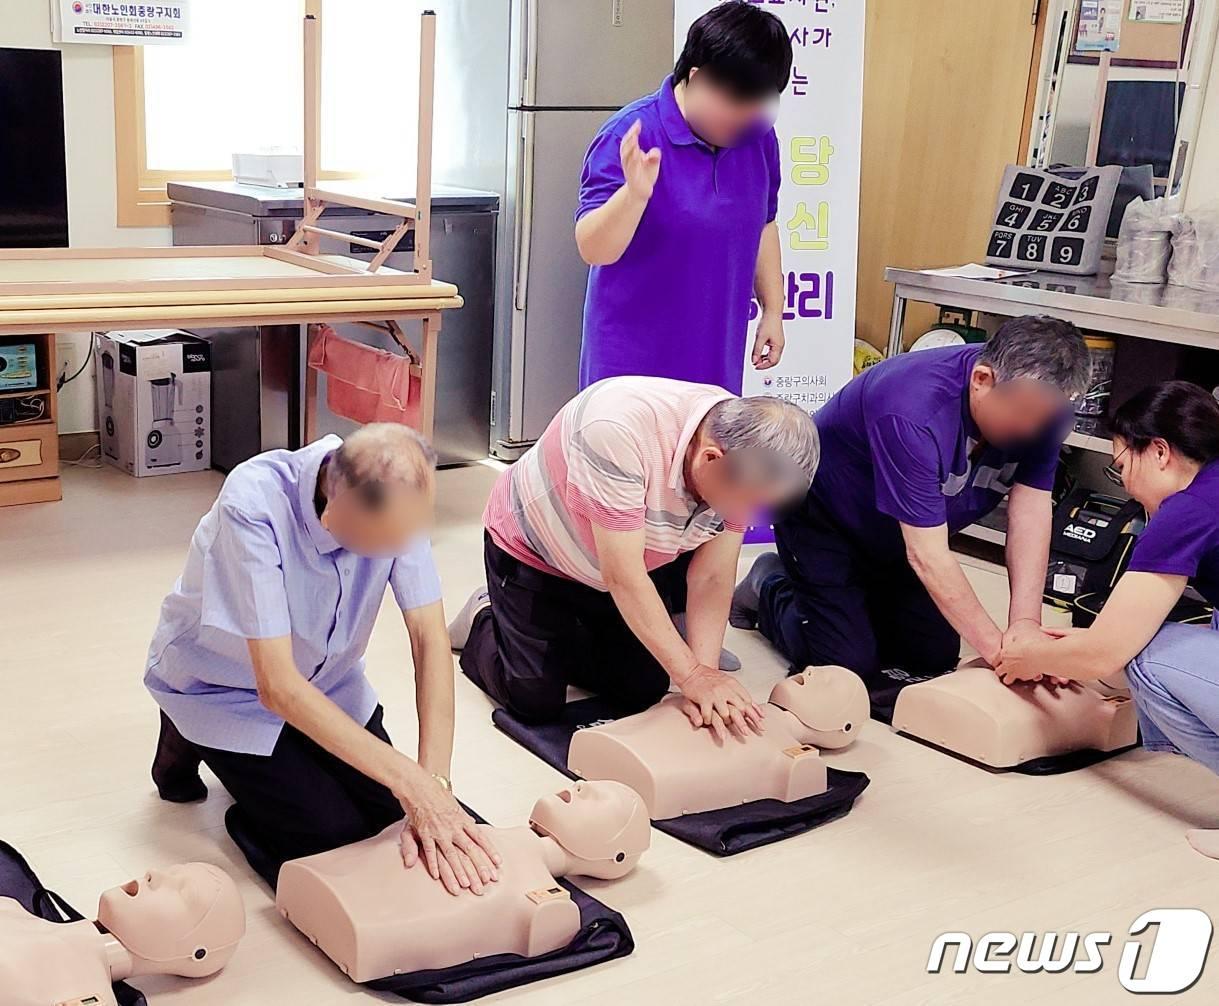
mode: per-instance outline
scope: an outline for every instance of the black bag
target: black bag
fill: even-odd
[[[1165,621],[1193,625],[1210,625],[1213,617],[1213,607],[1194,588],[1187,586],[1186,590],[1170,611]],[[1085,594],[1076,599],[1075,610],[1092,621],[1099,615],[1107,600],[1108,596]]]
[[[1102,601],[1109,596],[1128,564],[1136,537],[1134,527],[1144,512],[1141,504],[1133,500],[1125,501],[1084,488],[1076,488],[1058,503],[1054,514],[1045,592],[1047,602],[1072,608],[1074,625],[1081,627],[1089,626],[1096,617],[1093,613],[1078,606],[1076,602],[1085,596]]]
[[[0,897],[12,898],[33,915],[50,922],[61,923],[82,921],[83,917],[60,897],[44,887],[26,861],[16,849],[0,840]],[[113,986],[114,994],[120,1006],[148,1006],[142,992],[123,982],[116,982]],[[0,1001],[3,1001],[3,990],[0,990]]]

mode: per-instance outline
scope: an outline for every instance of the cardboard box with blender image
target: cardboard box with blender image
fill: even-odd
[[[208,342],[176,329],[105,332],[97,336],[98,381],[97,388],[102,458],[134,476],[159,475],[210,469],[211,348]]]

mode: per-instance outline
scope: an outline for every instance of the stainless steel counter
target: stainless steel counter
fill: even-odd
[[[303,194],[300,188],[274,188],[230,181],[196,182],[171,181],[167,185],[167,194],[172,202],[200,205],[258,217],[277,216],[299,217],[303,211]],[[432,189],[431,204],[434,209],[498,210],[499,197],[494,192],[437,184]],[[414,200],[413,193],[403,195],[403,187],[366,180],[343,180],[323,184],[335,191],[378,198],[409,202]],[[327,209],[326,215],[350,215],[350,208],[334,206]]]
[[[895,285],[888,349],[889,356],[902,352],[906,304],[911,301],[1011,317],[1027,314],[1043,314],[1067,320],[1091,333],[1134,337],[1155,342],[1219,349],[1219,296],[1174,286],[1120,283],[1111,280],[1112,261],[1107,261],[1106,270],[1095,276],[1073,276],[1040,271],[1003,280],[966,279],[891,267],[885,270],[885,280]],[[1113,449],[1110,439],[1072,431],[1065,442],[1070,446],[1106,456]],[[962,535],[999,545],[1006,541],[1003,530],[977,523],[964,530]]]
[[[435,275],[458,285],[466,305],[445,317],[440,337],[434,442],[443,464],[461,463],[486,457],[489,451],[494,315],[496,217],[499,201],[494,192],[435,185],[432,200],[432,255]],[[224,400],[226,408],[214,411],[212,430],[213,462],[225,471],[263,449],[299,446],[303,431],[300,410],[303,363],[300,326],[200,330],[213,346],[213,394]],[[301,189],[275,189],[232,182],[169,183],[174,245],[248,244],[279,245],[289,240],[304,209]],[[395,218],[345,207],[332,207],[324,214],[336,229],[377,240],[398,225]],[[414,194],[397,187],[367,182],[336,182],[341,191],[411,201]],[[347,434],[355,425],[331,412],[322,393],[316,411],[316,432]],[[344,337],[393,351],[389,337],[359,326],[338,326]],[[373,253],[366,247],[323,237],[322,249],[366,262]],[[409,233],[386,264],[392,268],[413,268],[414,234]]]
[[[957,278],[892,267],[885,270],[885,280],[895,285],[888,350],[891,356],[901,351],[906,302],[911,301],[975,310],[1003,316],[1037,313],[1062,318],[1090,331],[1207,348],[1219,349],[1219,296],[1178,287],[1113,282],[1107,273],[1080,277],[1042,272],[997,281]]]

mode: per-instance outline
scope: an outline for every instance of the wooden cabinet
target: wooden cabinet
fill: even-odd
[[[32,402],[42,402],[42,414],[33,419],[0,424],[0,506],[61,500],[58,445],[55,346],[53,334],[0,337],[0,343],[32,343],[36,346],[37,368],[37,385],[32,389],[0,390],[0,400],[20,404],[23,410],[30,411]]]
[[[883,349],[887,341],[893,290],[882,278],[886,266],[918,268],[983,261],[996,194],[1005,165],[1017,161],[1034,51],[1034,0],[870,0],[867,6],[861,184],[857,335]],[[907,332],[920,333],[935,319],[933,308],[912,306],[907,319]]]

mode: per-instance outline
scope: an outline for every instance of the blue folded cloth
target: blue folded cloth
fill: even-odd
[[[83,916],[56,894],[45,887],[21,854],[12,846],[0,841],[0,897],[12,898],[33,915],[51,922],[61,923],[82,921]],[[147,1006],[145,998],[140,991],[122,981],[112,985],[115,997],[120,1006]],[[0,1001],[4,1001],[3,996],[4,990],[0,990]]]
[[[653,822],[653,826],[663,832],[715,855],[728,856],[801,834],[845,815],[870,782],[866,774],[832,769],[828,770],[828,790],[824,793],[790,803],[773,800],[761,800],[716,811],[710,811]],[[620,713],[602,698],[592,697],[567,704],[559,720],[545,724],[526,723],[501,707],[493,711],[493,721],[499,729],[547,763],[570,777],[576,778],[567,768],[567,756],[571,740],[577,729],[620,718]]]

